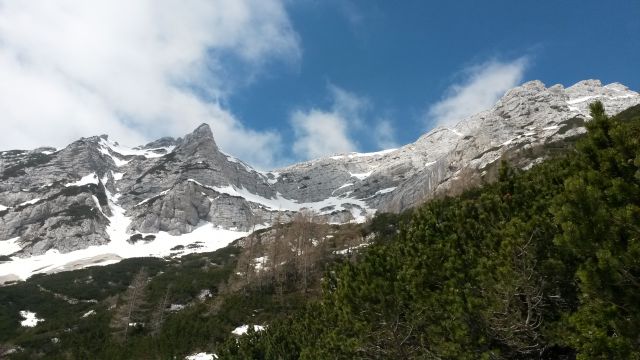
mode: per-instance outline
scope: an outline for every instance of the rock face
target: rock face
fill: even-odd
[[[588,103],[601,99],[610,115],[640,103],[640,95],[617,83],[604,86],[597,80],[586,80],[567,88],[557,84],[548,88],[538,81],[531,81],[511,90],[490,109],[464,119],[451,128],[437,127],[414,142],[400,148],[375,153],[338,155],[301,163],[264,173],[219,150],[209,127],[205,123],[183,138],[162,138],[148,144],[131,149],[122,147],[103,136],[80,139],[63,149],[41,148],[29,151],[16,150],[0,152],[0,242],[15,238],[22,249],[12,255],[25,257],[53,250],[64,252],[105,244],[112,240],[116,219],[125,219],[128,234],[167,232],[173,235],[187,234],[206,223],[224,229],[244,231],[288,220],[303,208],[315,211],[331,222],[361,221],[376,211],[400,211],[443,193],[454,193],[473,184],[491,179],[501,158],[508,158],[519,167],[526,169],[539,162],[577,136],[585,132],[584,123],[589,120]]]

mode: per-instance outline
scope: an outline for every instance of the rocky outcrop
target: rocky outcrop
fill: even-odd
[[[640,102],[640,95],[617,83],[604,86],[597,80],[585,80],[565,89],[561,84],[547,88],[541,81],[531,81],[509,91],[490,109],[460,120],[454,127],[438,127],[419,138],[416,142],[392,151],[368,154],[346,154],[294,165],[275,171],[279,179],[274,185],[279,191],[296,199],[319,198],[330,196],[333,191],[346,192],[359,199],[363,199],[373,208],[383,211],[400,211],[441,194],[455,193],[471,184],[477,184],[492,176],[492,170],[502,157],[508,155],[516,165],[526,169],[567,144],[572,139],[585,132],[584,123],[589,120],[588,104],[596,100],[602,100],[609,114],[615,114]]]
[[[586,80],[565,89],[561,84],[548,87],[538,81],[529,82],[511,90],[490,109],[471,116],[452,127],[437,127],[412,143],[397,149],[365,154],[342,154],[301,163],[264,173],[221,151],[216,144],[210,128],[205,123],[183,138],[163,138],[132,149],[123,147],[103,136],[80,139],[63,149],[41,148],[29,151],[16,150],[0,152],[0,241],[17,238],[22,249],[15,254],[19,256],[38,255],[50,250],[65,252],[111,242],[116,222],[124,221],[128,234],[167,232],[173,235],[187,234],[206,223],[222,229],[246,231],[291,219],[296,212],[306,209],[315,211],[328,222],[361,221],[376,211],[400,211],[441,194],[454,193],[472,184],[490,180],[500,159],[505,157],[521,168],[529,168],[585,132],[584,123],[589,120],[588,104],[597,99],[603,102],[610,115],[640,103],[640,95],[617,83],[604,86],[597,80]]]

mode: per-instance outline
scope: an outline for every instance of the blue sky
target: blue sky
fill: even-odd
[[[31,147],[48,144],[61,146],[79,137],[105,133],[131,146],[165,135],[180,136],[204,122],[210,123],[221,148],[263,169],[342,151],[373,151],[409,143],[437,124],[450,124],[471,113],[487,108],[510,87],[537,78],[549,86],[558,83],[569,85],[587,78],[601,79],[604,83],[619,82],[640,91],[640,2],[636,0],[592,1],[469,1],[283,0],[97,1],[90,4],[76,0],[17,2],[0,0],[0,110],[3,114],[2,148]]]
[[[635,90],[640,89],[640,1],[612,1],[605,4],[599,1],[540,1],[536,2],[506,1],[454,1],[450,2],[406,1],[313,1],[290,5],[290,17],[301,40],[302,54],[300,65],[292,67],[273,67],[274,71],[230,97],[230,106],[243,119],[255,128],[275,126],[284,133],[291,132],[287,120],[292,109],[316,107],[330,109],[332,99],[326,85],[332,84],[369,100],[371,106],[366,112],[367,121],[379,116],[389,119],[394,125],[397,143],[404,144],[413,141],[433,124],[425,116],[425,110],[444,96],[451,85],[465,81],[464,70],[493,60],[508,62],[525,56],[528,60],[521,79],[526,80],[540,79],[548,86],[557,83],[570,85],[582,79],[597,78],[606,83],[620,81]],[[365,133],[353,135],[362,151],[375,151],[378,145]]]

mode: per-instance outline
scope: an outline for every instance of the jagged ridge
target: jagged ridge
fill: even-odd
[[[415,142],[397,149],[365,154],[343,154],[301,163],[265,173],[257,171],[241,161],[220,151],[209,126],[203,124],[182,139],[164,138],[133,149],[124,148],[102,136],[81,139],[60,150],[41,148],[30,151],[5,151],[0,154],[0,255],[34,256],[55,250],[63,253],[122,240],[135,233],[167,233],[173,235],[187,234],[204,227],[238,231],[239,236],[258,227],[290,219],[295,212],[306,208],[314,210],[331,222],[361,221],[376,211],[400,211],[439,194],[454,192],[491,177],[497,161],[505,156],[514,158],[518,167],[527,168],[543,160],[549,152],[584,132],[583,123],[588,120],[588,104],[595,99],[601,100],[611,115],[640,103],[640,95],[617,83],[604,86],[597,80],[586,80],[567,88],[557,85],[547,88],[539,81],[531,81],[511,90],[490,109],[462,120],[452,128],[439,127],[422,136]],[[78,179],[90,179],[78,184]]]

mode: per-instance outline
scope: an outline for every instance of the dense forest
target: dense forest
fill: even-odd
[[[596,101],[590,107],[593,120],[587,124],[588,133],[569,154],[546,162],[522,173],[503,163],[498,182],[465,193],[461,196],[432,201],[417,209],[392,241],[382,242],[370,247],[359,261],[346,263],[325,274],[321,299],[310,303],[299,313],[271,324],[267,330],[229,341],[218,353],[225,359],[589,359],[640,359],[640,108],[634,107],[612,119],[606,116],[602,104]]]
[[[436,199],[404,214],[380,214],[365,225],[332,226],[304,218],[263,231],[214,253],[190,255],[180,259],[128,259],[117,264],[52,275],[38,275],[25,282],[0,288],[0,352],[13,359],[174,359],[199,351],[215,352],[221,359],[640,359],[640,105],[611,118],[607,116],[601,103],[591,104],[592,121],[586,124],[588,132],[569,151],[523,172],[502,162],[498,181],[468,190],[459,196]],[[47,319],[33,328],[21,328],[19,311],[28,309]],[[236,337],[230,331],[240,324],[264,324],[267,329]],[[261,268],[252,263],[257,257],[271,261]]]

